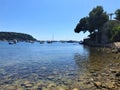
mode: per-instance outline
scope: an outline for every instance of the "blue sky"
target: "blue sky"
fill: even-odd
[[[0,0],[0,31],[4,31],[19,32],[31,34],[34,37],[40,40],[50,40],[54,34],[54,39],[57,40],[81,40],[86,37],[88,33],[85,34],[81,33],[78,34],[74,33],[74,29],[77,24],[82,17],[88,16],[88,14],[92,9],[98,5],[99,5],[103,6],[104,10],[108,12],[109,13],[113,12],[117,9],[120,9],[120,0]]]

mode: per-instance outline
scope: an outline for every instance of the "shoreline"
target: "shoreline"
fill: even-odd
[[[103,51],[106,51],[105,48],[107,48],[107,54],[108,53],[119,53],[120,51],[120,42],[116,42],[104,44],[96,44],[90,43],[86,43],[82,42],[84,43],[79,43],[90,47],[95,47],[96,49],[96,47],[100,49],[101,47]]]
[[[90,90],[119,90],[120,88],[120,72],[119,67],[120,69],[120,63],[112,64],[113,63],[110,64],[103,69],[105,70],[99,71],[95,71],[91,72],[91,73],[90,77],[92,77],[88,79],[88,82],[90,86]]]

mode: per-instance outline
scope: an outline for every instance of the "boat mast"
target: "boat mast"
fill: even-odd
[[[54,33],[52,36],[52,41],[54,41]]]

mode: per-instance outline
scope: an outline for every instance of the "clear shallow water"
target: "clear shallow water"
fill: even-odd
[[[46,44],[33,43],[35,44],[21,42],[13,45],[8,45],[8,43],[2,42],[0,42],[0,88],[5,88],[7,84],[8,85],[17,85],[18,88],[22,88],[19,90],[24,90],[22,86],[20,85],[22,84],[26,81],[29,81],[33,83],[41,83],[47,86],[51,83],[57,84],[65,84],[62,82],[66,82],[68,83],[64,85],[72,85],[73,83],[77,83],[77,79],[84,75],[89,74],[87,73],[94,69],[99,70],[104,69],[104,67],[108,64],[112,62],[119,62],[119,60],[118,59],[114,59],[112,55],[99,51],[96,50],[98,49],[95,49],[83,46],[76,43],[54,43],[50,44],[44,43]]]
[[[84,62],[87,60],[88,53],[87,50],[84,50],[83,46],[80,45],[76,43],[72,44],[68,43],[59,43],[45,44],[33,43],[35,44],[27,43],[19,43],[12,45],[8,45],[8,43],[2,42],[0,42],[0,72],[0,77],[1,81],[0,84],[11,84],[15,82],[17,80],[21,79],[25,80],[24,79],[32,81],[44,80],[48,81],[47,80],[63,78],[68,78],[70,79],[76,77],[79,73],[83,73],[84,71],[82,66],[80,72],[79,71],[78,72],[79,68],[76,63],[75,58],[80,55],[84,58],[83,60],[81,59],[81,63],[82,61]],[[86,58],[86,60],[85,59]]]

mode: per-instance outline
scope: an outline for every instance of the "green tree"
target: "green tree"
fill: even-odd
[[[89,20],[88,18],[89,22],[88,20],[90,28],[88,29],[93,30],[89,32],[93,32],[97,29],[99,31],[101,27],[102,27],[104,23],[108,21],[109,18],[107,14],[106,15],[106,11],[105,13],[102,6],[96,6],[98,7],[94,8],[93,9],[89,14]]]
[[[10,32],[0,32],[0,40],[9,40],[7,41],[12,40],[14,40],[15,39],[19,41],[28,41],[29,40],[36,41],[36,39],[31,36],[32,35],[22,33]]]
[[[112,41],[120,41],[120,25],[114,27],[112,28],[114,29],[110,30],[111,38]]]
[[[115,19],[120,21],[120,9],[117,9],[115,12],[116,17],[115,18]]]
[[[81,31],[86,32],[88,28],[88,17],[84,17],[83,19],[82,17],[74,30],[77,34],[78,33]]]
[[[92,8],[94,9],[90,12],[88,17],[85,17],[81,19],[80,20],[75,29],[73,30],[78,33],[81,31],[85,31],[83,32],[89,31],[90,33],[94,33],[96,30],[96,28],[99,32],[100,28],[101,27],[102,27],[104,23],[108,21],[109,18],[107,14],[106,15],[106,11],[105,13],[102,7],[102,6],[97,6],[96,8]]]

